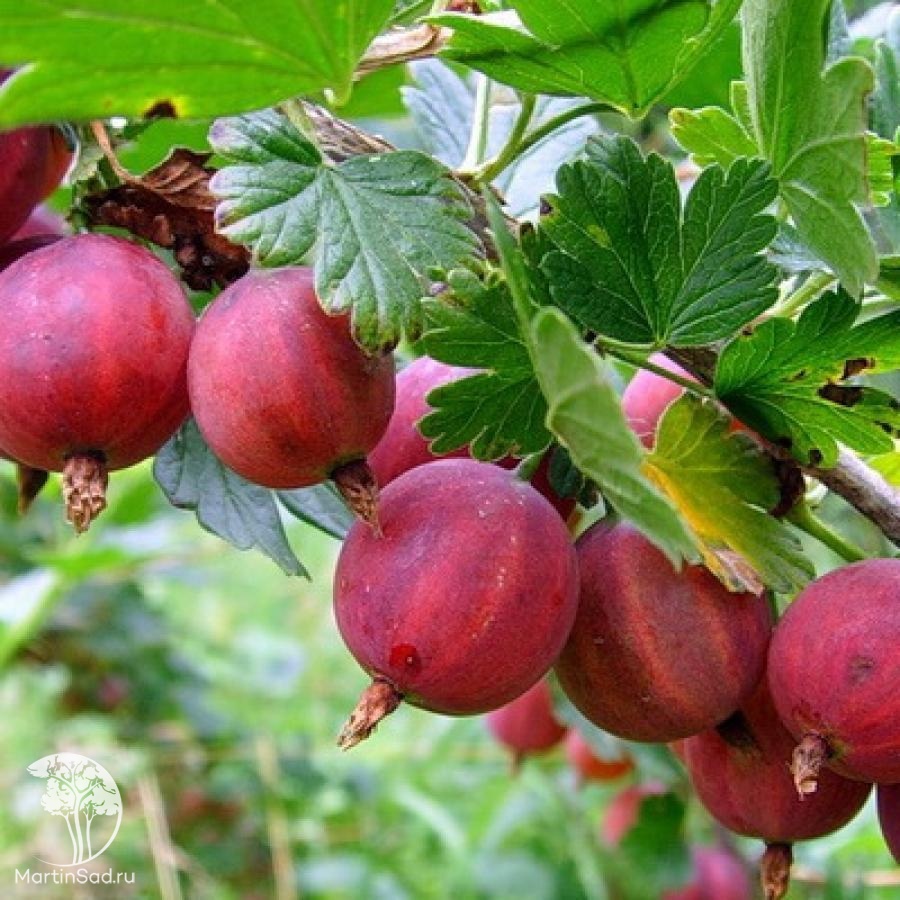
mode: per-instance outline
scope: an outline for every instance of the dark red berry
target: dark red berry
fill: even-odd
[[[616,780],[633,771],[634,763],[630,755],[625,751],[609,758],[601,757],[593,747],[574,727],[567,735],[565,744],[566,756],[579,781],[596,781],[600,782]]]
[[[17,461],[18,510],[21,515],[27,511],[48,480],[48,474],[45,470],[32,468]],[[25,229],[23,227],[12,242],[0,246],[0,272],[27,253],[56,242],[61,235],[47,234],[40,234],[24,237],[19,237]],[[11,455],[0,448],[0,459],[13,461]]]
[[[35,207],[55,189],[65,174],[71,160],[71,154],[61,133],[55,127],[39,126],[21,128],[0,133],[0,245],[9,240],[24,224]],[[0,84],[10,75],[9,71],[0,72]]]
[[[554,713],[552,695],[546,681],[542,680],[513,701],[489,713],[486,717],[488,728],[497,741],[509,749],[517,762],[527,756],[548,751],[560,743],[566,734],[566,726],[558,721]]]
[[[408,365],[397,375],[395,409],[384,435],[367,459],[381,487],[413,467],[443,458],[470,458],[469,447],[462,447],[439,456],[432,453],[428,440],[423,437],[417,426],[418,422],[433,410],[426,398],[431,391],[450,382],[476,374],[478,370],[447,365],[427,357],[420,357]],[[551,486],[549,476],[550,457],[548,453],[542,460],[532,480],[533,486],[552,503],[563,519],[567,519],[576,505],[573,497],[560,497]],[[496,464],[508,469],[516,467],[520,461],[509,456],[499,460]]]
[[[584,534],[577,543],[581,588],[578,614],[568,642],[555,668],[563,689],[580,711],[598,727],[626,739],[663,743],[696,734],[727,718],[749,694],[763,673],[771,625],[771,612],[763,594],[732,594],[703,567],[689,566],[677,572],[667,558],[633,527],[624,523],[611,528],[600,522]]]
[[[872,559],[845,566],[809,584],[790,605],[773,633],[768,672],[773,696],[783,722],[800,742],[792,764],[798,791],[813,792],[820,767],[825,764],[848,777],[888,783],[900,782],[900,666],[897,649],[900,644],[900,559]]]
[[[229,467],[252,482],[274,488],[300,488],[333,478],[348,496],[355,494],[359,513],[374,516],[374,483],[364,459],[385,432],[394,404],[394,370],[391,356],[369,357],[351,339],[348,316],[327,316],[316,297],[311,269],[298,267],[275,270],[252,270],[222,292],[201,318],[191,350],[189,369],[191,407],[200,429],[215,454]]]
[[[349,747],[366,737],[382,717],[394,709],[401,699],[426,709],[452,715],[476,714],[495,709],[523,694],[547,672],[561,650],[573,622],[577,597],[577,561],[564,524],[548,502],[526,483],[498,467],[468,460],[443,460],[410,470],[384,488],[379,509],[383,537],[357,524],[350,531],[339,558],[335,576],[335,614],[343,639],[359,663],[375,679],[341,736],[341,746]]]
[[[711,814],[724,826],[744,836],[760,838],[771,846],[763,863],[763,883],[766,897],[777,900],[787,888],[791,843],[814,838],[828,834],[850,821],[862,807],[871,789],[871,785],[845,779],[826,769],[821,775],[818,793],[802,800],[794,789],[789,770],[794,741],[779,719],[764,677],[740,711],[715,729],[689,739],[683,744],[689,772],[698,797]]]
[[[178,282],[152,253],[125,240],[104,235],[78,235],[29,252],[0,273],[0,305],[4,312],[0,325],[0,444],[13,458],[33,468],[64,472],[63,487],[68,516],[79,532],[105,507],[106,472],[131,465],[155,453],[183,421],[188,409],[185,371],[195,319]]]
[[[877,804],[880,827],[887,846],[896,861],[900,864],[900,784],[892,785],[879,785],[877,789]]]
[[[410,469],[440,458],[468,458],[468,448],[464,447],[439,457],[431,452],[428,440],[422,436],[416,424],[432,410],[425,399],[430,391],[444,384],[475,374],[476,370],[447,365],[427,357],[419,357],[397,374],[395,407],[386,430],[367,458],[381,488]]]
[[[735,853],[720,847],[695,846],[691,850],[693,874],[689,884],[681,888],[667,891],[663,893],[661,900],[752,900],[753,894],[746,866]]]

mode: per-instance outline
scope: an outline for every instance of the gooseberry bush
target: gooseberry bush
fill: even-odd
[[[766,898],[785,896],[793,843],[829,833],[855,816],[877,782],[888,844],[897,852],[891,790],[900,780],[896,606],[900,600],[900,450],[900,16],[885,5],[856,20],[838,0],[748,0],[393,2],[154,3],[151,11],[122,0],[63,6],[25,0],[0,6],[0,309],[0,453],[18,468],[23,511],[52,472],[62,472],[66,517],[81,532],[105,509],[108,473],[154,456],[153,475],[166,498],[237,549],[262,551],[290,576],[304,576],[303,551],[289,544],[283,523],[291,515],[344,542],[334,578],[335,621],[350,652],[372,679],[338,739],[345,749],[364,741],[402,701],[440,715],[491,714],[491,731],[521,760],[567,740],[582,780],[615,779],[641,767],[623,742],[675,742],[702,804],[726,829],[767,842],[760,873]],[[67,227],[27,222],[66,170]],[[867,525],[865,547],[816,513],[825,500]],[[165,152],[137,169],[128,160],[166,124]],[[697,873],[739,866],[727,853],[695,852]],[[660,879],[659,896],[707,896],[713,890]],[[665,791],[636,788],[628,803],[668,804]],[[629,827],[611,843],[627,852]]]

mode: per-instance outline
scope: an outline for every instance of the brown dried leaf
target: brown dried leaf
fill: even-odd
[[[84,204],[86,213],[93,224],[122,228],[161,247],[171,250],[182,269],[184,282],[196,290],[209,290],[213,285],[226,286],[245,273],[250,262],[246,248],[232,243],[215,231],[213,215],[216,203],[207,186],[213,171],[205,165],[210,155],[179,148],[158,166],[140,177],[128,176],[122,185],[87,198]]]

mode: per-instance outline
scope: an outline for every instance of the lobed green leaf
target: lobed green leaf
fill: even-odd
[[[894,397],[865,385],[844,383],[849,372],[889,370],[900,366],[900,311],[855,324],[861,308],[845,291],[834,291],[808,306],[796,323],[779,317],[760,324],[751,334],[739,336],[726,346],[718,361],[714,383],[716,394],[737,418],[772,441],[788,448],[798,461],[829,467],[837,461],[839,441],[863,453],[880,454],[894,449],[890,432],[900,429],[900,405]]]
[[[429,269],[449,269],[477,253],[477,239],[463,222],[470,210],[461,191],[438,162],[419,152],[405,151],[354,157],[333,165],[281,114],[271,111],[217,120],[210,132],[210,144],[229,163],[212,178],[209,188],[219,200],[216,212],[217,229],[232,240],[250,246],[256,263],[273,267],[300,263],[312,251],[317,292],[326,310],[332,313],[350,312],[355,340],[374,353],[391,349],[405,332],[415,335],[420,327],[420,300],[427,291]]]
[[[552,211],[541,220],[539,234],[549,248],[541,263],[554,301],[588,329],[620,341],[653,346],[697,346],[727,337],[774,303],[776,270],[760,253],[776,235],[775,221],[765,212],[777,190],[763,161],[738,159],[727,172],[712,166],[699,176],[682,210],[677,182],[672,166],[654,153],[644,159],[632,140],[621,137],[593,139],[588,146],[588,160],[563,167],[558,174],[558,195],[548,199]]]
[[[64,3],[51,0],[0,0],[0,61],[7,66],[24,68],[0,89],[0,127],[63,119],[83,121],[118,116],[138,117],[165,110],[180,117],[209,118],[268,106],[291,97],[328,89],[343,97],[349,92],[356,63],[390,17],[393,0],[264,0],[250,4],[235,0],[156,0],[151,4],[122,0],[78,0]]]
[[[440,299],[424,305],[425,330],[421,340],[422,348],[433,358],[455,365],[483,368],[485,372],[449,383],[430,392],[427,401],[436,410],[420,420],[419,427],[424,437],[433,439],[432,448],[435,453],[445,453],[468,444],[474,458],[492,461],[508,455],[526,455],[543,449],[551,440],[545,425],[546,405],[534,373],[528,348],[521,333],[507,285],[495,277],[483,282],[467,270],[456,270],[449,275],[449,289]]]
[[[740,6],[739,0],[720,0],[715,4],[702,0],[664,0],[649,5],[645,0],[623,0],[614,4],[583,0],[564,0],[550,5],[542,0],[510,0],[511,11],[475,16],[445,14],[432,17],[430,21],[453,28],[455,34],[443,55],[479,70],[499,81],[532,93],[584,96],[607,102],[624,112],[637,117],[684,76],[721,36]]]

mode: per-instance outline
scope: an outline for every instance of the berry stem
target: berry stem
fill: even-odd
[[[331,472],[331,477],[345,501],[356,516],[369,525],[377,537],[381,537],[382,533],[378,516],[378,508],[379,488],[373,472],[366,460],[362,459],[343,464]]]
[[[641,368],[675,383],[689,391],[714,400],[715,394],[712,389],[695,380],[690,379],[655,364],[638,352],[625,346],[621,346],[616,342],[611,343],[607,338],[602,337],[595,340],[595,345],[603,352],[635,367]]]
[[[73,525],[77,534],[87,531],[90,525],[106,507],[106,490],[108,482],[108,475],[104,460],[96,456],[84,455],[73,455],[66,460],[63,470],[62,488],[67,520]]]
[[[786,896],[790,881],[790,872],[793,861],[792,846],[787,843],[772,843],[767,845],[760,864],[760,876],[765,900],[779,900]]]
[[[863,550],[848,541],[836,532],[820,518],[814,514],[806,502],[801,501],[793,507],[786,517],[788,521],[822,543],[847,562],[855,562],[870,558]]]
[[[571,108],[546,121],[536,128],[519,142],[514,155],[506,162],[506,166],[514,159],[524,155],[537,144],[552,134],[557,130],[575,119],[604,112],[616,112],[610,104],[598,101]],[[480,180],[485,181],[482,176]],[[496,177],[496,173],[491,177]]]
[[[402,700],[402,696],[391,683],[381,677],[375,677],[370,685],[366,688],[352,713],[340,732],[337,743],[338,748],[347,751],[369,737],[382,719],[396,710]]]
[[[794,750],[792,756],[791,771],[794,777],[794,781],[800,800],[804,799],[806,795],[814,793],[817,788],[817,781],[820,770],[830,755],[830,750],[827,742],[821,735],[814,733],[807,733]]]

